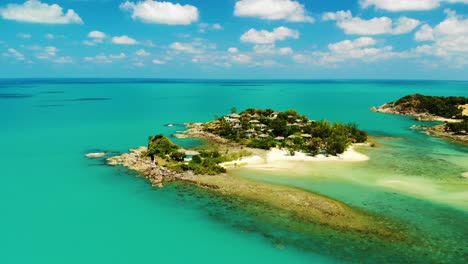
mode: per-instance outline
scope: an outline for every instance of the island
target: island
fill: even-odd
[[[417,121],[439,121],[444,123],[433,126],[420,125],[411,127],[414,129],[424,129],[428,134],[438,136],[453,141],[466,144],[468,143],[468,98],[452,96],[448,97],[434,96],[427,96],[419,94],[414,94],[403,97],[396,101],[387,103],[377,108],[372,106],[371,111],[379,112],[383,113],[415,117]]]
[[[272,110],[248,109],[240,113],[233,110],[226,116],[216,116],[214,120],[206,123],[187,123],[187,130],[173,136],[181,138],[199,138],[205,143],[196,148],[185,149],[175,143],[169,138],[161,134],[149,137],[148,145],[133,149],[129,153],[107,158],[108,164],[122,166],[138,172],[150,181],[152,185],[161,187],[171,182],[186,183],[223,197],[240,201],[245,205],[256,204],[264,212],[284,213],[294,216],[296,224],[288,223],[285,229],[293,226],[302,230],[310,229],[312,225],[324,226],[336,231],[342,231],[360,236],[364,235],[392,241],[401,241],[404,236],[392,221],[368,213],[340,202],[318,194],[290,187],[270,184],[249,180],[226,173],[228,169],[235,168],[253,160],[269,163],[268,159],[279,154],[281,160],[312,160],[357,161],[366,160],[367,156],[357,152],[358,159],[349,158],[346,154],[356,144],[364,144],[367,140],[367,132],[358,129],[356,124],[344,124],[313,120],[292,110],[281,112]],[[280,220],[279,226],[287,223]],[[279,159],[273,159],[272,163],[276,163]]]

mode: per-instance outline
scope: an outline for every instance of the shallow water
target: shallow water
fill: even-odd
[[[316,164],[294,172],[267,173],[237,170],[234,174],[259,180],[289,185],[320,193],[373,213],[401,221],[405,225],[418,228],[413,232],[444,249],[453,248],[449,253],[456,256],[451,262],[457,262],[467,255],[468,180],[460,175],[468,170],[468,148],[425,135],[407,128],[417,123],[410,118],[373,113],[368,109],[411,93],[468,96],[468,82],[390,81],[320,81],[303,82],[219,81],[89,80],[0,80],[0,137],[2,173],[0,179],[0,263],[127,263],[131,262],[214,263],[264,262],[269,263],[354,262],[371,262],[380,250],[384,256],[391,256],[390,248],[369,244],[368,254],[359,247],[346,246],[349,241],[336,236],[318,236],[314,239],[288,230],[280,230],[229,202],[174,186],[160,190],[153,189],[143,180],[125,170],[104,166],[101,161],[83,158],[85,153],[93,151],[125,152],[128,148],[146,144],[148,135],[159,133],[170,135],[182,128],[164,126],[164,124],[211,120],[215,114],[227,114],[233,105],[240,110],[251,107],[285,110],[293,108],[313,119],[359,123],[362,128],[375,135],[401,137],[406,140],[384,140],[385,147],[360,150],[372,158],[367,162],[348,164]],[[400,255],[402,259],[411,255],[411,247],[401,249]],[[433,257],[439,262],[450,262],[443,255]],[[194,141],[174,140],[180,144],[193,145]],[[307,240],[309,247],[300,246]]]

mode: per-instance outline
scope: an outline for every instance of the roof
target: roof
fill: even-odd
[[[277,140],[283,140],[286,138],[279,136],[273,139]]]
[[[260,123],[260,121],[256,120],[250,120],[249,123]]]
[[[233,113],[229,115],[229,117],[234,118],[240,118],[241,116],[240,115],[236,113]]]
[[[302,134],[301,136],[305,138],[312,138],[312,135],[308,134]]]
[[[249,129],[244,132],[248,133],[254,133],[255,131],[255,129]]]
[[[263,138],[267,138],[270,137],[270,136],[266,134],[262,134],[257,137]]]

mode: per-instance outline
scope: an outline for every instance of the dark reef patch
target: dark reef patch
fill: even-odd
[[[0,93],[0,99],[20,99],[29,98],[33,96],[34,95],[29,94],[25,94],[11,93]]]

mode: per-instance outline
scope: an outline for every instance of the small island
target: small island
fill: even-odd
[[[367,160],[367,156],[354,151],[347,156],[346,152],[352,151],[352,144],[364,144],[367,139],[367,133],[358,129],[356,124],[343,124],[312,120],[292,110],[281,112],[270,110],[248,109],[240,113],[232,110],[230,114],[206,123],[189,123],[185,132],[174,136],[181,138],[200,138],[205,144],[193,149],[187,150],[175,144],[167,137],[163,135],[150,136],[147,146],[132,149],[127,153],[106,159],[110,165],[120,165],[139,172],[155,186],[161,187],[165,184],[174,181],[187,183],[223,197],[243,200],[247,204],[251,203],[260,204],[276,211],[294,215],[300,225],[316,224],[358,235],[366,234],[381,239],[400,240],[404,238],[389,220],[374,216],[335,200],[311,192],[289,187],[253,181],[227,174],[227,168],[234,168],[244,163],[248,164],[252,161],[263,163],[277,163],[282,160],[291,161],[324,161],[328,160],[339,161],[356,161]],[[359,157],[353,159],[353,153]],[[276,160],[271,158],[276,155]]]
[[[419,94],[414,94],[403,97],[395,102],[387,103],[377,108],[373,107],[371,109],[372,111],[398,115],[411,116],[420,121],[440,121],[445,123],[434,126],[414,126],[411,128],[420,128],[425,130],[428,134],[438,136],[453,141],[461,143],[468,143],[468,98],[464,97],[455,97],[427,96]]]

